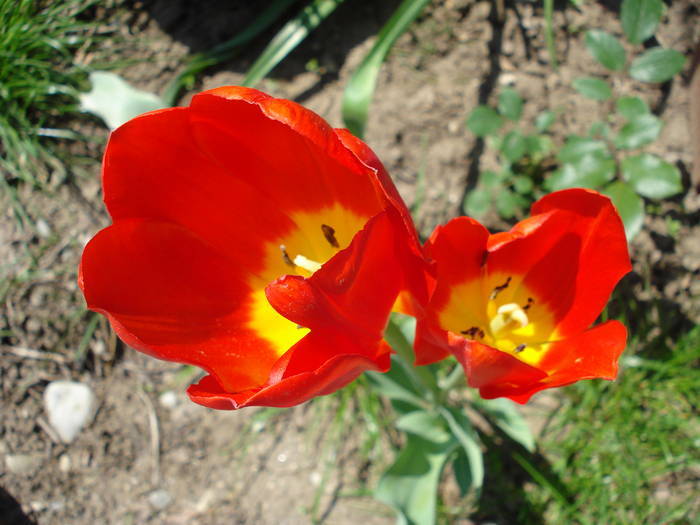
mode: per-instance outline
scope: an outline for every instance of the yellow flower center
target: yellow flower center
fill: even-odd
[[[507,303],[498,307],[496,315],[492,317],[489,323],[489,328],[493,336],[497,337],[502,333],[511,331],[514,329],[526,327],[529,323],[529,319],[523,308],[516,303]]]

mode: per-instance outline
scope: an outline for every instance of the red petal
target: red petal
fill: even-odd
[[[118,335],[130,346],[159,358],[197,365],[216,375],[230,389],[242,389],[264,382],[277,355],[269,344],[241,326],[246,317],[245,303],[250,289],[231,270],[230,262],[185,229],[173,224],[141,219],[121,220],[98,233],[85,248],[81,263],[79,281],[89,308],[107,315]]]

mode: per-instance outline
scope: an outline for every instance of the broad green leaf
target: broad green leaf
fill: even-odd
[[[642,200],[627,183],[621,181],[617,181],[604,188],[602,192],[610,197],[624,223],[626,236],[629,241],[639,232],[643,224],[644,218],[644,205]]]
[[[529,135],[525,137],[526,147],[526,153],[535,159],[540,158],[550,152],[553,148],[552,140],[547,135]]]
[[[609,99],[612,95],[611,89],[608,83],[601,79],[593,77],[580,77],[573,80],[573,87],[582,95],[593,100],[604,101]]]
[[[675,50],[656,47],[648,50],[634,60],[630,67],[630,75],[635,79],[643,82],[656,83],[666,82],[682,70],[686,60],[683,54]]]
[[[371,384],[373,389],[390,399],[404,401],[418,407],[424,406],[425,402],[422,398],[423,393],[419,391],[409,376],[404,369],[402,363],[402,359],[396,356],[392,356],[392,365],[389,371],[385,373],[380,373],[371,371],[365,373],[367,379]]]
[[[618,71],[624,68],[626,61],[626,57],[625,50],[617,39],[605,31],[594,29],[586,32],[585,39],[585,44],[589,51],[596,60],[607,69]]]
[[[523,100],[518,93],[518,92],[511,88],[505,88],[500,93],[498,101],[498,112],[502,115],[511,120],[517,122],[520,118],[522,114]]]
[[[447,430],[446,424],[443,419],[436,414],[423,410],[417,410],[404,415],[397,419],[396,426],[399,430],[438,444],[446,442],[450,439],[450,434]]]
[[[487,400],[479,400],[477,404],[486,414],[492,418],[494,423],[510,437],[515,441],[521,444],[524,448],[530,452],[534,452],[535,448],[535,439],[528,424],[520,412],[516,404],[508,399],[502,398]]]
[[[613,159],[609,158],[605,158],[595,155],[587,155],[573,162],[563,164],[561,168],[550,175],[544,184],[549,191],[555,191],[575,187],[581,187],[595,189],[608,182],[614,177],[615,171],[615,163]]]
[[[328,16],[341,4],[344,0],[311,0],[295,17],[288,21],[270,42],[248,71],[241,85],[253,87],[261,80],[283,59],[294,49]]]
[[[491,193],[484,188],[477,187],[468,193],[465,198],[463,205],[464,214],[477,218],[483,217],[488,212],[491,207]]]
[[[660,20],[663,10],[663,4],[661,0],[623,0],[620,15],[623,30],[629,42],[635,44],[640,44],[653,35]]]
[[[418,16],[430,0],[404,0],[378,34],[377,40],[368,54],[348,82],[343,95],[342,110],[343,119],[346,126],[353,134],[361,138],[363,137],[368,115],[369,107],[375,87],[379,70],[386,56],[396,40],[410,25]]]
[[[480,441],[478,436],[467,416],[458,407],[439,407],[440,414],[448,424],[448,428],[463,450],[468,461],[469,475],[473,489],[479,491],[483,484],[485,470],[483,460]]]
[[[526,194],[531,192],[534,188],[534,184],[531,178],[523,175],[513,177],[512,181],[515,191],[521,194]]]
[[[163,98],[167,106],[173,106],[181,89],[189,89],[194,85],[197,75],[207,68],[230,59],[245,45],[276,21],[279,17],[283,15],[296,0],[274,0],[268,4],[262,12],[249,24],[232,38],[216,46],[209,51],[193,55],[189,58],[185,67],[170,83],[166,89]]]
[[[628,120],[632,120],[642,115],[650,114],[649,106],[641,98],[632,96],[633,97],[621,97],[616,102],[616,108],[618,113]]]
[[[651,114],[642,114],[624,125],[615,139],[615,146],[622,149],[635,149],[650,143],[657,139],[664,123],[658,118]]]
[[[681,192],[682,188],[681,175],[677,167],[665,161],[654,155],[645,153],[625,158],[622,162],[622,176],[637,193],[651,199],[663,199]]]
[[[376,499],[390,505],[398,512],[399,518],[398,523],[408,525],[433,525],[436,519],[437,492],[442,472],[449,456],[456,449],[456,442],[452,440],[441,443],[426,440],[409,433],[407,439],[396,460],[382,476],[375,491]]]
[[[119,76],[111,72],[99,71],[90,72],[89,78],[92,85],[91,91],[80,95],[80,107],[82,111],[93,113],[102,119],[111,130],[115,129],[127,121],[141,114],[166,107],[165,103],[161,98],[154,94],[136,89]]]
[[[516,130],[511,130],[504,138],[501,147],[501,151],[506,160],[512,163],[516,162],[521,159],[526,152],[527,147],[525,139],[522,133]]]
[[[555,112],[547,110],[538,114],[535,120],[535,124],[536,128],[539,132],[544,132],[548,130],[554,122],[556,117]]]
[[[467,125],[470,131],[480,138],[494,133],[499,130],[503,123],[503,119],[492,107],[481,105],[472,110],[467,120]]]
[[[500,216],[504,218],[513,218],[521,209],[527,205],[526,199],[514,192],[504,189],[496,195],[496,200],[495,202],[496,208]]]
[[[557,155],[557,159],[561,162],[575,162],[587,155],[595,155],[604,158],[612,158],[612,157],[605,142],[589,138],[574,135],[568,137],[564,146],[562,147]]]
[[[503,184],[503,176],[499,173],[489,170],[482,172],[479,178],[479,184],[485,188],[493,189],[498,187]]]

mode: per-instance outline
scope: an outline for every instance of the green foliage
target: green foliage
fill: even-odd
[[[466,214],[476,217],[482,217],[493,208],[505,219],[519,216],[533,199],[543,173],[542,162],[548,158],[553,148],[552,140],[546,133],[554,122],[556,117],[553,111],[544,111],[534,119],[535,133],[523,133],[520,124],[524,103],[522,97],[513,88],[506,88],[499,94],[497,109],[481,105],[472,110],[467,119],[467,128],[477,136],[486,139],[488,144],[498,151],[501,168],[496,171],[486,171],[482,173],[476,187],[465,196],[463,207]]]
[[[601,30],[590,30],[586,32],[585,43],[589,51],[596,60],[607,69],[618,71],[624,69],[626,61],[626,54],[623,47],[615,37]]]
[[[600,101],[608,100],[612,95],[611,89],[608,83],[601,79],[593,77],[581,77],[574,79],[573,86],[579,93],[588,98]]]
[[[649,107],[644,100],[638,97],[619,97],[616,102],[616,111],[623,117],[628,120],[632,120],[640,116],[651,113]]]
[[[680,173],[676,167],[654,155],[645,153],[625,158],[622,162],[622,176],[636,192],[645,197],[652,199],[663,199],[679,193],[682,189],[680,181]]]
[[[633,44],[640,44],[653,35],[657,27],[663,12],[663,4],[661,0],[623,0],[621,7],[621,22],[623,30],[629,42]]]
[[[609,196],[615,206],[623,221],[628,239],[632,238],[640,231],[643,224],[644,216],[644,205],[643,201],[627,183],[620,181],[616,181],[603,189],[603,193]]]
[[[430,0],[404,0],[380,32],[375,43],[347,84],[343,95],[342,110],[343,119],[346,126],[352,133],[361,138],[363,137],[368,115],[369,107],[371,102],[380,68],[385,59],[398,37],[402,35],[419,15]]]
[[[680,52],[673,50],[656,47],[646,51],[641,55],[633,60],[630,69],[630,75],[635,79],[643,82],[656,83],[666,82],[682,70],[686,60],[684,56]]]

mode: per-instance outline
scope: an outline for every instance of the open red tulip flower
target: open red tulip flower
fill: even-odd
[[[381,338],[391,310],[407,281],[407,260],[420,260],[420,249],[410,216],[381,163],[366,145],[345,130],[334,130],[316,114],[292,102],[273,98],[253,89],[226,86],[196,95],[189,106],[144,113],[112,133],[103,160],[104,201],[114,223],[97,234],[85,248],[78,278],[89,308],[106,315],[117,334],[130,346],[158,358],[196,365],[210,374],[187,390],[193,401],[212,408],[235,409],[249,405],[290,406],[341,388],[366,370],[388,370],[391,350]]]
[[[479,389],[483,398],[507,397],[523,404],[537,391],[592,378],[614,379],[617,374],[617,361],[626,344],[626,328],[618,321],[610,321],[591,327],[605,306],[616,283],[631,269],[623,223],[609,199],[595,192],[580,188],[551,193],[534,204],[531,217],[519,223],[508,232],[490,235],[484,227],[470,218],[460,217],[437,229],[426,244],[426,253],[436,264],[437,284],[424,316],[418,320],[415,348],[417,364],[427,364],[444,358],[452,353],[464,367],[469,385]]]

